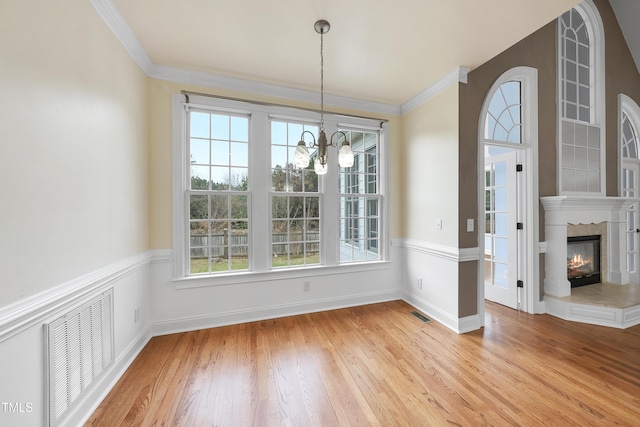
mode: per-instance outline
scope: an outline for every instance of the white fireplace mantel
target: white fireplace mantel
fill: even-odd
[[[571,285],[567,278],[567,224],[597,224],[605,221],[607,225],[607,247],[601,249],[607,251],[607,271],[602,271],[602,280],[611,283],[623,284],[629,281],[625,266],[625,252],[626,212],[633,202],[628,199],[616,197],[563,196],[540,197],[545,213],[545,238],[547,246],[545,257],[545,274],[544,285],[545,293],[557,297],[569,296],[571,292]]]

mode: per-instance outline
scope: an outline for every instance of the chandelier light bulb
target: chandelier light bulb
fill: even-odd
[[[310,160],[310,156],[307,148],[305,143],[302,139],[298,144],[298,145],[295,151],[294,158],[296,167],[303,169],[308,167]]]
[[[352,167],[354,162],[354,156],[353,152],[349,143],[345,141],[342,145],[339,150],[338,156],[338,160],[340,167],[347,168]]]
[[[321,158],[316,158],[314,166],[314,169],[317,175],[325,175],[327,172],[327,165],[325,160],[324,166],[321,162]]]

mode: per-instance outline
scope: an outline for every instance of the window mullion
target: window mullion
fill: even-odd
[[[328,173],[321,178],[321,191],[322,195],[321,206],[321,224],[322,242],[321,247],[323,263],[326,265],[331,266],[339,264],[339,216],[338,189],[338,147],[334,148],[330,147],[328,154]],[[338,129],[338,124],[336,120],[325,120],[325,131],[329,139]]]
[[[250,238],[251,242],[250,247],[253,261],[252,270],[258,272],[267,271],[270,267],[271,241],[270,234],[271,226],[270,222],[271,210],[270,196],[271,174],[270,131],[270,123],[268,113],[260,112],[252,115],[250,135],[250,169],[251,173],[250,186],[251,199],[250,204]]]

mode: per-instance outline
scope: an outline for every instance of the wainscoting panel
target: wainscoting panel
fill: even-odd
[[[80,335],[82,341],[91,341],[88,335],[93,332],[79,326],[95,315],[83,309],[93,305],[92,300],[112,288],[110,318],[102,318],[112,325],[110,342],[105,343],[112,360],[111,364],[105,364],[105,354],[101,362],[103,369],[89,381],[89,370],[94,368],[90,363],[77,363],[88,353],[80,348],[80,353],[71,351],[71,367],[65,375],[62,368],[59,373],[65,376],[71,372],[73,379],[72,402],[61,402],[58,414],[64,416],[57,425],[64,427],[82,425],[99,404],[122,374],[150,339],[149,267],[153,257],[151,253],[144,253],[126,259],[62,285],[0,309],[0,353],[2,360],[0,367],[0,396],[4,406],[0,407],[0,426],[12,426],[39,427],[47,424],[48,404],[43,391],[48,387],[46,368],[47,356],[43,325],[52,324],[65,315],[78,327],[66,328],[71,335]],[[78,374],[84,374],[86,379],[78,381]],[[60,334],[67,335],[63,328],[56,331]],[[77,393],[81,389],[87,393]]]

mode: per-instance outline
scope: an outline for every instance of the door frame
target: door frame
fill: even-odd
[[[544,245],[540,243],[540,228],[539,224],[540,212],[538,180],[538,78],[536,69],[529,67],[515,67],[502,74],[492,85],[485,96],[478,122],[478,219],[478,243],[483,255],[485,230],[484,181],[485,120],[491,99],[501,85],[508,81],[519,81],[521,85],[521,99],[522,143],[517,145],[511,144],[510,146],[524,152],[524,160],[519,153],[523,166],[523,178],[519,196],[525,203],[521,218],[525,225],[520,235],[524,239],[521,269],[520,276],[524,282],[524,287],[521,292],[523,303],[520,308],[527,313],[545,313],[544,301],[541,301],[540,270],[540,255],[545,252]],[[484,259],[478,261],[477,290],[478,317],[480,326],[484,326],[485,303],[484,280]]]

